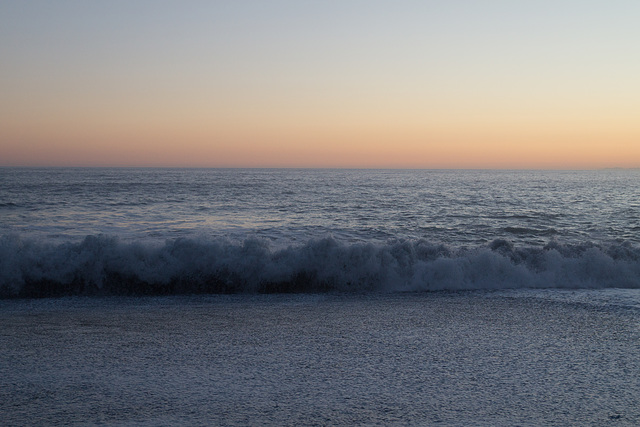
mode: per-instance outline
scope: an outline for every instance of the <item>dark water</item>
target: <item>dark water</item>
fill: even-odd
[[[116,235],[125,240],[142,240],[207,237],[232,237],[242,239],[252,235],[285,244],[331,235],[346,242],[381,242],[398,238],[420,239],[456,246],[484,244],[500,237],[518,244],[542,245],[555,238],[565,243],[640,241],[640,171],[620,170],[588,171],[333,170],[257,169],[24,169],[2,168],[0,172],[0,208],[2,215],[0,234],[18,233],[24,236],[64,241],[97,234]]]

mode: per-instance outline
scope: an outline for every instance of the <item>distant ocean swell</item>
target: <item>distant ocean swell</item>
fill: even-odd
[[[640,288],[640,248],[626,244],[600,246],[593,244],[569,245],[553,242],[543,247],[516,247],[506,240],[496,240],[483,247],[457,249],[420,240],[383,244],[346,244],[330,237],[283,249],[272,249],[266,241],[250,238],[239,244],[225,240],[207,241],[179,239],[160,245],[121,242],[115,236],[88,236],[78,243],[51,244],[22,238],[16,235],[0,236],[0,298],[39,297],[74,295],[151,295],[205,293],[267,293],[290,292],[378,292],[528,288]]]

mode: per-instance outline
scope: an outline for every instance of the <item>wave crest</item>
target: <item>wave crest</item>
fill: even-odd
[[[589,243],[578,245],[564,245],[554,241],[543,247],[516,247],[509,241],[500,239],[478,248],[455,249],[423,240],[378,244],[368,243],[346,244],[329,237],[278,250],[272,249],[267,241],[252,238],[238,244],[225,240],[205,241],[186,239],[168,241],[163,245],[124,243],[114,236],[88,236],[78,243],[48,244],[11,235],[0,237],[0,297],[39,297],[73,295],[150,295],[196,293],[319,292],[416,291],[523,288],[600,288],[609,287],[640,288],[640,249],[628,244],[618,244],[605,247]]]

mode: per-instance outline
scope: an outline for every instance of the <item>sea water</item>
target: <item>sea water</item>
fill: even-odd
[[[0,354],[0,421],[3,425],[78,424],[164,425],[169,424],[387,425],[640,424],[640,172],[628,170],[570,171],[283,170],[229,169],[4,169],[0,169]]]
[[[640,288],[640,171],[621,170],[581,171],[288,170],[224,169],[17,169],[0,169],[0,293],[5,296],[49,296],[100,294],[166,294],[206,292],[351,291],[385,291],[520,288]]]

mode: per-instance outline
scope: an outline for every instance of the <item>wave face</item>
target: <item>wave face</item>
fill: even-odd
[[[0,247],[0,296],[5,298],[74,295],[294,292],[381,292],[466,289],[639,287],[640,232],[639,171],[487,171],[220,169],[0,168]]]
[[[517,247],[507,240],[497,239],[486,245],[473,248],[455,248],[422,240],[407,240],[384,244],[368,243],[344,243],[330,237],[312,240],[300,245],[274,250],[266,240],[250,238],[238,243],[223,239],[208,241],[193,239],[178,239],[159,244],[124,243],[116,237],[103,235],[86,237],[80,242],[55,244],[23,238],[16,235],[6,235],[0,238],[0,296],[4,298],[79,295],[158,295],[204,293],[269,293],[292,292],[388,292],[525,288],[640,288],[640,249],[629,244],[614,244],[607,246],[591,244],[563,244],[553,241],[541,247]]]

